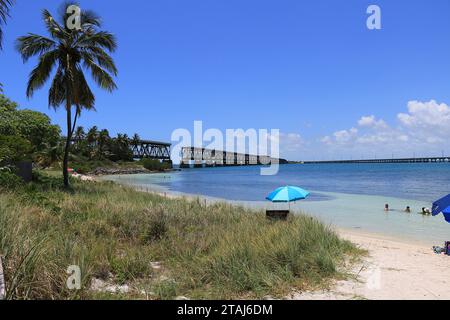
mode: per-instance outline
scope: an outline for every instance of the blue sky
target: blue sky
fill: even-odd
[[[192,129],[194,120],[202,120],[205,128],[268,128],[279,128],[282,133],[282,155],[291,159],[316,159],[397,156],[428,155],[441,154],[441,149],[450,155],[450,148],[445,138],[450,132],[450,35],[450,4],[449,0],[415,1],[316,0],[312,1],[284,0],[151,0],[110,1],[102,0],[80,1],[82,8],[93,9],[103,17],[105,29],[117,34],[120,49],[113,55],[119,69],[118,90],[111,95],[92,86],[97,97],[97,112],[84,113],[79,123],[86,127],[96,125],[111,132],[138,133],[144,138],[169,141],[172,131],[178,128]],[[13,47],[15,38],[28,32],[45,34],[40,11],[46,7],[55,14],[61,1],[49,0],[32,1],[18,0],[5,31],[4,50],[0,55],[0,79],[8,96],[24,107],[45,112],[57,123],[64,127],[64,112],[49,110],[47,106],[47,86],[28,101],[25,95],[27,76],[37,61],[33,60],[24,65]],[[369,31],[366,27],[366,9],[371,4],[380,5],[382,12],[382,30]]]

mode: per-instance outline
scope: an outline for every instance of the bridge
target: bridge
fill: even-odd
[[[180,168],[188,168],[192,166],[191,163],[193,160],[193,166],[198,168],[203,167],[230,166],[266,165],[273,163],[286,164],[289,162],[284,159],[272,158],[268,156],[265,156],[223,151],[203,148],[187,147],[183,147],[181,151],[181,159]]]
[[[170,143],[148,140],[143,140],[135,141],[132,139],[128,139],[128,146],[133,153],[133,159],[140,159],[144,158],[155,159],[166,161],[171,161],[171,145]],[[72,144],[82,140],[82,139],[71,138],[71,142]]]
[[[166,161],[170,161],[171,151],[170,153],[171,144],[169,143],[147,140],[140,140],[137,142],[130,140],[130,147],[133,153],[133,157],[136,159],[140,159],[144,158],[155,159]]]
[[[377,159],[355,160],[341,160],[319,161],[301,161],[302,164],[358,164],[372,163],[370,164],[391,163],[450,163],[450,156],[448,157],[432,157],[410,158],[400,158],[394,159],[396,158],[386,159]]]

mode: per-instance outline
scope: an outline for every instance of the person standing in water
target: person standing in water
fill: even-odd
[[[389,204],[385,204],[385,206],[384,211],[387,212],[389,211]]]

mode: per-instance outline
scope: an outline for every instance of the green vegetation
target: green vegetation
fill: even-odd
[[[81,156],[71,155],[70,168],[74,169],[77,173],[82,174],[89,174],[99,168],[106,168],[110,169],[115,168],[119,169],[124,168],[137,168],[140,166],[133,162],[113,162],[109,160],[90,160]]]
[[[30,33],[18,38],[16,46],[25,63],[36,55],[39,59],[38,64],[32,71],[29,77],[26,93],[28,97],[32,97],[35,91],[41,88],[53,76],[49,90],[49,105],[55,109],[64,106],[67,120],[67,131],[63,161],[63,175],[65,188],[69,187],[68,163],[72,137],[76,125],[77,119],[80,115],[82,110],[95,110],[95,97],[89,86],[84,73],[85,70],[89,71],[93,79],[101,88],[111,92],[117,88],[113,78],[118,72],[114,62],[108,52],[114,52],[117,47],[115,36],[111,33],[99,30],[102,25],[100,17],[91,11],[83,10],[81,16],[81,29],[70,30],[65,24],[61,25],[58,21],[65,21],[69,18],[66,8],[75,3],[70,2],[64,5],[60,19],[55,19],[48,10],[43,10],[42,18],[46,28],[49,32],[49,37],[42,36]],[[53,75],[54,67],[56,71]]]
[[[57,144],[60,139],[60,128],[56,125],[52,125],[49,117],[42,113],[25,109],[26,110],[19,110],[17,104],[3,95],[0,95],[0,135],[13,136],[17,136],[25,139],[29,141],[33,147],[33,152],[39,152]]]
[[[88,161],[109,161],[113,162],[122,161],[133,161],[133,155],[130,146],[130,138],[125,134],[118,134],[116,138],[111,138],[107,129],[100,130],[95,126],[86,133],[83,127],[77,127],[74,134],[74,142],[71,152],[77,157],[81,157]]]
[[[17,104],[0,94],[0,170],[14,171],[14,166],[21,161],[31,161],[39,168],[47,168],[51,167],[61,169],[63,168],[64,139],[60,134],[60,127],[52,124],[48,116],[42,113],[25,109],[19,109]],[[163,170],[171,168],[170,164],[148,159],[133,163],[133,156],[130,145],[141,140],[136,133],[131,140],[126,134],[119,134],[115,137],[111,137],[106,129],[100,130],[95,126],[85,132],[83,127],[79,126],[75,131],[69,159],[70,168],[75,168],[78,173],[86,174],[98,168],[140,168],[145,167],[153,171]]]
[[[142,159],[142,160],[138,162],[145,168],[151,171],[162,171],[166,170],[171,169],[171,164],[166,162],[160,162],[159,160],[151,159]]]
[[[50,120],[45,114],[29,110],[19,110],[17,104],[8,99],[4,95],[0,95],[0,170],[6,168],[12,168],[17,162],[25,160],[31,160],[44,167],[57,160],[57,155],[53,154],[58,148],[60,140],[60,130],[58,126],[52,125]]]
[[[111,183],[87,183],[72,181],[73,190],[69,193],[63,187],[60,177],[35,173],[35,182],[17,187],[13,190],[3,188],[0,193],[0,253],[4,258],[8,299],[81,299],[99,298],[170,299],[180,295],[192,298],[257,298],[268,294],[279,296],[290,292],[292,288],[303,289],[326,284],[327,280],[343,276],[338,270],[347,259],[356,257],[361,253],[349,242],[340,240],[334,232],[313,218],[306,216],[291,217],[288,222],[272,222],[265,219],[264,213],[220,203],[209,205],[200,200],[170,199],[154,194],[145,193]],[[117,285],[127,284],[131,291],[116,295],[89,290],[93,277]],[[68,265],[79,265],[82,271],[82,290],[70,292],[66,287]],[[161,268],[154,267],[158,261]]]
[[[0,189],[4,189],[13,190],[23,185],[23,180],[12,172],[6,170],[2,170],[1,172],[0,170]]]

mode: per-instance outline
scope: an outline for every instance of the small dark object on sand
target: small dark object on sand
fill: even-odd
[[[267,210],[266,213],[266,217],[271,220],[287,220],[287,218],[289,214],[290,211],[288,210]]]

